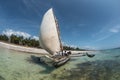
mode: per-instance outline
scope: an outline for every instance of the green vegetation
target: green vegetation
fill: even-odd
[[[12,35],[9,37],[8,37],[5,35],[0,35],[0,40],[6,42],[15,44],[20,45],[28,46],[31,47],[35,47],[39,48],[39,41],[31,38],[23,38],[23,36],[20,36]]]
[[[8,41],[9,40],[7,36],[5,35],[0,35],[0,40],[4,41]]]
[[[39,41],[32,38],[25,38],[22,36],[11,35],[10,37],[9,37],[5,35],[0,35],[0,41],[5,41],[3,42],[11,43],[15,44],[20,45],[31,47],[41,48],[39,45]],[[82,50],[82,51],[86,49],[81,49],[77,47],[76,48],[74,47],[67,46],[63,46],[63,49],[66,50]]]
[[[79,50],[77,51],[81,50],[79,51],[85,51],[85,49],[81,49],[77,47],[65,46],[63,46],[63,49],[66,50]]]

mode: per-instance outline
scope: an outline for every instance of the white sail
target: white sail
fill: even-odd
[[[42,22],[40,28],[40,46],[51,54],[53,55],[54,54],[57,52],[61,51],[61,44],[59,36],[58,27],[57,29],[58,26],[55,19],[55,16],[54,16],[52,8],[48,10],[43,17]]]

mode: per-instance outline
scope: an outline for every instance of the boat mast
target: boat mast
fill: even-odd
[[[54,19],[56,24],[56,28],[57,30],[58,36],[60,43],[60,48],[62,52],[63,50],[63,48],[60,36],[60,33],[58,21],[55,15],[54,14],[53,12]]]

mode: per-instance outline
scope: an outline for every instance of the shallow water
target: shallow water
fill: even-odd
[[[0,80],[120,80],[120,49],[109,50],[96,52],[93,54],[96,54],[95,57],[91,58],[86,57],[88,56],[81,57],[71,58],[71,60],[66,64],[58,68],[54,68],[53,66],[50,66],[36,62],[31,59],[31,55],[33,55],[33,54],[29,54],[27,53],[14,51],[2,48],[0,48]],[[34,55],[35,56],[41,56],[39,55]]]

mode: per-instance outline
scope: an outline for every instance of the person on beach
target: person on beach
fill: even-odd
[[[62,52],[57,52],[53,55],[56,56],[69,56],[71,53],[71,51],[60,51]]]

